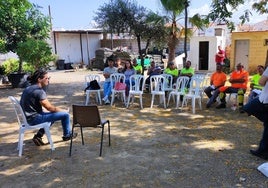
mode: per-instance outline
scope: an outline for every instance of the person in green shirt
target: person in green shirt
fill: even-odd
[[[173,79],[173,83],[175,83],[179,75],[179,71],[176,67],[174,63],[175,62],[169,62],[166,69],[164,70],[164,74],[168,74],[172,75]]]
[[[133,60],[133,67],[135,70],[137,75],[138,74],[142,74],[142,66],[140,65],[138,65],[137,60],[135,57]]]
[[[188,76],[190,79],[187,85],[187,88],[191,87],[190,86],[190,82],[191,78],[194,74],[194,70],[191,66],[191,61],[187,60],[189,61],[186,61],[185,67],[180,71],[180,76]]]
[[[261,93],[263,87],[260,84],[259,86],[259,81],[265,69],[264,70],[264,66],[260,65],[258,65],[257,68],[257,74],[253,75],[250,82],[250,86],[251,90],[248,97],[248,102],[250,102],[251,101]]]
[[[191,78],[194,74],[194,70],[191,66],[191,61],[188,60],[185,65],[185,66],[180,72],[180,76],[187,76]]]

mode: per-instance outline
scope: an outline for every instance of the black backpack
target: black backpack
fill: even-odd
[[[100,89],[100,87],[97,81],[98,80],[93,80],[89,82],[87,87],[86,87],[84,91],[89,90],[96,90]]]

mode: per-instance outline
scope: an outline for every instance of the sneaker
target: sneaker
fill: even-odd
[[[102,98],[103,101],[106,101],[108,98],[108,96],[104,96],[106,97]]]
[[[105,104],[110,104],[110,100],[108,98],[105,102]]]
[[[222,108],[226,108],[226,104],[222,103],[217,106],[215,107],[218,109]]]
[[[266,160],[268,159],[268,153],[266,152],[262,152],[258,150],[250,150],[250,153],[253,155]]]
[[[244,107],[239,107],[239,112],[241,113],[245,113],[244,109],[242,108]]]
[[[73,133],[73,136],[71,136],[71,134],[68,136],[64,136],[62,137],[63,141],[67,141],[71,139],[71,138],[75,139],[77,137],[78,133]]]
[[[206,105],[206,108],[210,108],[212,104],[213,104],[217,101],[215,100],[212,101],[210,100],[209,99]]]
[[[36,146],[41,146],[46,144],[42,141],[42,138],[37,136],[38,135],[34,135],[33,139],[32,139]]]

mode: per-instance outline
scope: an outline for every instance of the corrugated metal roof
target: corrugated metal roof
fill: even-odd
[[[61,29],[59,30],[53,30],[53,33],[71,33],[84,34],[88,34],[86,33],[91,34],[99,34],[103,33],[103,30],[99,29],[85,29],[71,30],[67,30]]]

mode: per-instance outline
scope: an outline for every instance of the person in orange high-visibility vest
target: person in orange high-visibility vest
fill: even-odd
[[[220,92],[216,92],[217,89],[225,85],[225,83],[227,79],[227,75],[222,71],[222,67],[224,67],[220,64],[217,64],[216,69],[216,71],[211,75],[210,80],[210,86],[206,87],[204,91],[208,97],[209,99],[207,103],[206,108],[210,108],[211,105],[215,102],[216,102],[216,98],[217,98]]]
[[[247,89],[247,85],[249,77],[249,73],[246,71],[241,63],[240,63],[236,65],[236,70],[235,70],[231,73],[229,81],[231,84],[231,86],[223,86],[218,89],[219,94],[221,103],[215,108],[226,108],[226,93],[237,93],[238,95],[238,104],[240,108],[238,109],[242,110],[244,98],[244,95]]]

